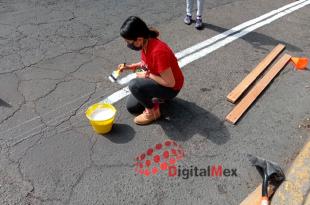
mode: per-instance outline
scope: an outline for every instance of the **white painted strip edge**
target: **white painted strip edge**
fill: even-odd
[[[205,41],[199,43],[195,45],[181,51],[175,54],[178,59],[190,54],[198,50],[215,42],[230,35],[231,34],[239,31],[247,27],[265,19],[271,16],[281,12],[289,8],[299,4],[308,0],[300,0],[295,2],[294,2],[279,8],[279,9],[274,10],[267,13],[256,18],[243,23],[231,29],[213,37]]]
[[[270,18],[249,27],[241,31],[240,32],[228,37],[221,41],[211,46],[201,50],[197,52],[185,57],[179,61],[179,66],[182,67],[198,59],[203,57],[212,52],[218,49],[247,34],[254,30],[272,22],[288,14],[305,6],[309,4],[310,4],[309,0],[308,1],[286,10]]]
[[[231,29],[224,32],[202,42],[196,44],[177,53],[175,55],[179,60],[184,57],[193,53],[218,41],[225,38],[234,33],[236,33],[243,29],[259,22],[269,17],[277,14],[285,10],[295,6],[303,3],[304,2],[309,1],[307,0],[300,0],[295,2],[294,2],[271,11],[254,19],[250,20],[232,28]],[[131,74],[124,77],[117,81],[120,85],[122,85],[126,84],[131,80],[135,78],[135,75]]]
[[[136,74],[134,73],[128,75],[127,76],[122,78],[119,80],[117,80],[117,83],[121,85],[127,84],[129,82],[133,79],[136,78]]]
[[[310,0],[307,0],[302,3],[296,6],[290,8],[281,12],[274,16],[269,19],[267,19],[251,26],[239,32],[234,35],[228,37],[223,40],[216,43],[211,46],[201,50],[197,52],[183,58],[178,62],[180,67],[183,67],[188,64],[200,58],[205,56],[210,53],[224,46],[241,37],[256,29],[272,22],[288,14],[305,6],[309,4],[310,4]],[[121,90],[117,92],[117,98],[117,99],[121,99],[129,95],[131,93],[129,92],[125,92]],[[110,96],[109,96],[102,101],[100,102],[109,102]],[[116,98],[114,95],[113,98]]]

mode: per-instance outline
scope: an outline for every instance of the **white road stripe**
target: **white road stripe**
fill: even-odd
[[[198,50],[210,45],[221,39],[225,38],[230,35],[243,29],[247,27],[257,23],[267,18],[283,11],[294,6],[304,2],[308,0],[300,0],[284,6],[278,9],[274,10],[256,18],[243,23],[231,29],[211,38],[186,49],[177,53],[176,52],[176,57],[179,59],[194,52],[198,51]]]
[[[126,87],[114,93],[108,97],[106,98],[102,101],[100,102],[108,103],[112,104],[120,100],[131,93],[130,92],[127,85]]]
[[[117,81],[118,84],[122,85],[127,84],[131,80],[135,78],[136,78],[136,74],[134,73],[128,75],[127,76],[122,78],[118,80]]]
[[[296,6],[283,11],[272,17],[263,21],[253,25],[233,35],[228,37],[223,40],[197,52],[189,55],[183,58],[178,62],[180,67],[182,67],[198,59],[203,57],[212,52],[226,45],[243,36],[265,25],[269,24],[274,21],[286,15],[303,7],[309,4],[310,4],[309,0],[305,2]]]
[[[177,58],[182,58],[178,62],[181,68],[190,63],[198,59],[203,57],[212,52],[224,46],[245,35],[256,29],[261,27],[274,21],[284,16],[305,6],[310,4],[310,0],[301,0],[284,6],[279,9],[270,12],[259,17],[239,25],[225,32],[203,42],[195,45],[176,54]],[[117,92],[117,97],[115,95],[116,93],[113,94],[113,99],[117,98],[120,100],[130,94],[130,92],[127,92],[129,86],[125,87],[126,91],[121,90]],[[219,39],[224,38],[223,40],[218,41],[212,45],[206,48],[200,49],[211,44],[216,40],[213,39]],[[111,96],[109,96],[100,102],[109,102]],[[234,30],[237,28],[246,28],[243,30],[238,30],[240,31]],[[124,80],[119,80],[124,83],[128,79]],[[226,36],[233,33],[235,33],[234,35]],[[111,100],[115,103],[117,101]],[[265,18],[271,16],[271,18]],[[253,22],[257,23],[253,25]],[[262,21],[262,19],[266,19]]]
[[[221,40],[222,39],[226,38],[232,34],[239,32],[242,30],[263,20],[274,15],[278,14],[283,11],[308,1],[309,0],[300,0],[295,2],[294,2],[284,6],[280,8],[269,12],[265,14],[254,19],[250,20],[232,28],[232,29],[226,31],[213,37],[181,51],[175,54],[178,60],[197,51],[213,44]],[[131,80],[136,77],[135,76],[134,74],[131,74],[124,77],[117,81],[121,85],[127,84],[130,80]],[[181,64],[180,67],[182,67]]]

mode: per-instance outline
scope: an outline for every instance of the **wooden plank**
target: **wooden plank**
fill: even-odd
[[[254,190],[256,191],[254,191],[248,195],[248,197],[241,202],[240,205],[261,205],[262,191],[262,185],[260,185]]]
[[[284,54],[281,59],[274,64],[274,65],[258,83],[250,90],[247,94],[233,109],[226,117],[226,120],[234,125],[238,120],[249,107],[268,85],[284,67],[288,62],[290,60],[291,56],[287,54]]]
[[[249,87],[260,75],[273,61],[284,49],[285,47],[286,46],[282,44],[278,44],[259,64],[236,86],[227,96],[227,100],[233,103],[235,103],[239,98]]]
[[[261,205],[262,193],[262,184],[260,184],[257,188],[244,199],[240,204],[241,205]],[[276,189],[277,188],[272,185],[269,185],[268,188],[268,193],[269,197],[272,196]]]

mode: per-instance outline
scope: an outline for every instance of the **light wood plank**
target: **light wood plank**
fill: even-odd
[[[241,205],[261,205],[262,193],[262,184],[260,184],[257,188],[244,199],[240,204]],[[270,198],[274,193],[276,189],[276,187],[272,185],[269,184],[268,189],[268,194]]]
[[[261,205],[262,191],[262,185],[260,185],[254,190],[256,191],[254,191],[248,195],[246,199],[245,199],[239,204],[242,205]]]
[[[290,60],[291,56],[287,54],[284,54],[281,59],[274,64],[273,66],[264,76],[247,94],[233,109],[226,117],[226,120],[234,125],[238,120],[250,106],[255,100],[269,84],[276,76],[285,66],[288,62]]]
[[[249,87],[261,74],[273,61],[284,49],[285,47],[286,46],[282,44],[278,44],[259,64],[236,86],[227,96],[227,100],[233,103],[235,103],[240,97]]]

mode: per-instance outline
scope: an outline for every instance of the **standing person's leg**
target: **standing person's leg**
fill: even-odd
[[[193,0],[186,0],[186,13],[189,17],[190,16],[192,15],[193,5]]]
[[[186,17],[184,19],[184,23],[188,25],[190,25],[192,22],[192,16],[193,4],[193,0],[186,0]]]
[[[204,0],[197,0],[197,18],[198,16],[202,17],[203,12]]]
[[[203,8],[204,4],[204,0],[197,0],[197,9],[196,22],[195,26],[197,29],[201,29],[203,26],[202,20]]]

